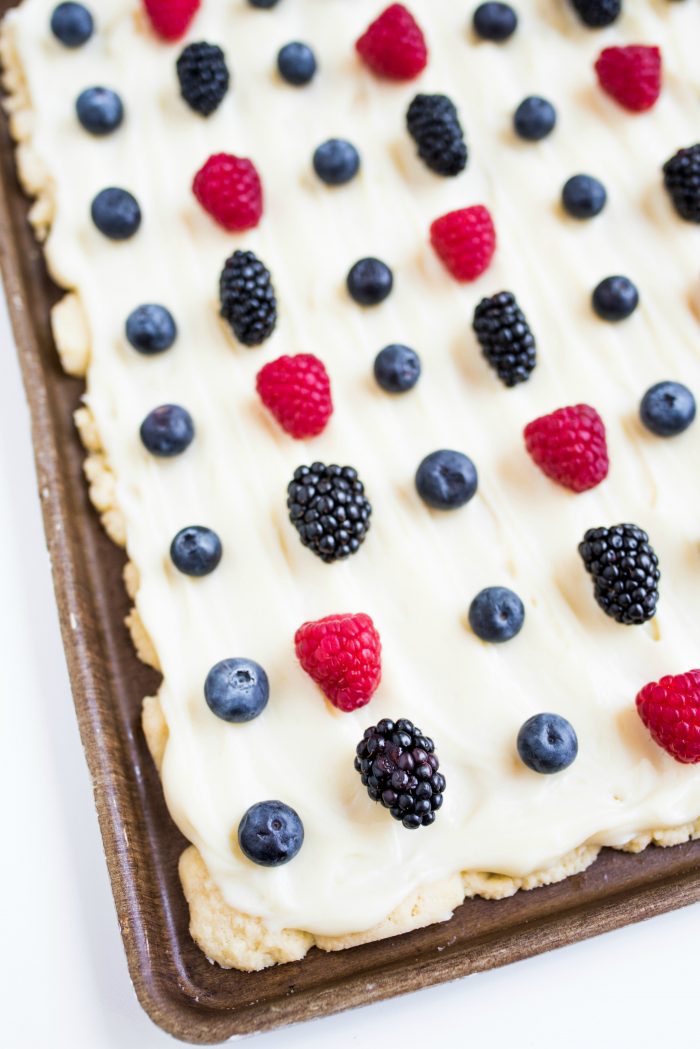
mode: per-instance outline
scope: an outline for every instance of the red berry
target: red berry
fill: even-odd
[[[284,430],[296,439],[314,437],[323,431],[333,411],[330,383],[324,364],[315,356],[308,354],[292,356],[283,356],[265,365],[257,375],[256,387],[262,401]]]
[[[449,213],[434,221],[431,227],[431,242],[436,252],[451,274],[459,281],[472,281],[479,277],[488,267],[492,259],[496,245],[496,233],[491,216],[487,208],[481,205],[477,205]]]
[[[367,705],[381,681],[381,643],[379,635],[369,615],[361,613],[332,615],[317,621],[308,622],[298,629],[295,636],[296,654],[303,668],[319,686],[331,703],[340,710],[349,712]]]
[[[575,492],[583,492],[596,486],[604,480],[608,473],[609,462],[604,424],[596,409],[584,404],[561,408],[548,415],[536,419],[527,425],[524,431],[526,448],[533,460],[549,478]]]
[[[636,697],[636,706],[641,719],[655,741],[660,746],[679,762],[689,764],[700,762],[700,670],[692,670],[685,674],[664,677],[658,682],[652,682],[643,687]]]
[[[639,112],[650,109],[658,99],[661,89],[661,76],[662,62],[660,48],[653,46],[634,45],[625,47],[612,47],[604,49],[595,63],[595,68],[601,87],[621,105],[630,111]]]
[[[143,0],[145,9],[155,31],[165,40],[172,41],[180,39],[186,32],[200,6],[201,0]]]
[[[195,176],[192,189],[196,197],[205,210],[224,228],[231,231],[241,231],[257,226],[263,213],[263,196],[261,182],[257,171],[252,161],[222,153],[211,156]]]
[[[402,4],[392,4],[372,23],[356,43],[356,49],[367,66],[377,75],[396,80],[411,80],[418,76],[427,65],[428,51],[422,31],[412,15]]]

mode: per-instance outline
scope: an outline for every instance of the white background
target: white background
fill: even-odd
[[[0,290],[0,735],[0,790],[2,821],[0,878],[0,1044],[5,1049],[147,1049],[174,1044],[149,1021],[138,1005],[130,984],[115,915],[65,667],[36,492],[27,410],[4,304]],[[254,1038],[255,1049],[331,1049],[416,1045],[447,1049],[509,1049],[561,1045],[567,1048],[622,1045],[643,1049],[665,1043],[700,1045],[697,1011],[700,958],[700,907],[694,907],[506,968],[307,1025]]]

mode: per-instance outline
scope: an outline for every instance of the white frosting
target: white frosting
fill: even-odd
[[[222,44],[232,71],[232,91],[209,121],[191,112],[179,97],[174,64],[181,45],[167,46],[148,33],[127,0],[95,2],[98,33],[82,50],[64,50],[46,30],[53,0],[28,0],[11,15],[35,110],[35,144],[55,182],[58,211],[46,251],[57,282],[80,290],[93,338],[87,398],[117,479],[117,494],[141,583],[136,604],[164,668],[162,702],[170,734],[162,773],[169,808],[231,905],[277,925],[336,935],[373,926],[413,889],[463,868],[520,875],[548,866],[582,842],[621,845],[642,830],[679,824],[700,815],[700,768],[678,765],[652,742],[633,708],[641,684],[699,664],[700,495],[695,488],[700,424],[668,442],[644,432],[636,416],[641,395],[654,381],[676,378],[700,393],[700,330],[695,309],[699,230],[677,218],[662,186],[660,166],[677,148],[694,143],[700,126],[699,5],[627,1],[624,18],[604,32],[583,29],[563,1],[519,0],[520,29],[505,47],[476,42],[466,27],[467,5],[410,0],[431,47],[430,67],[417,82],[396,85],[373,78],[354,55],[354,40],[381,8],[381,0],[283,0],[272,13],[253,9],[243,0],[205,0],[187,38]],[[410,834],[369,800],[353,767],[354,748],[365,727],[382,717],[404,715],[434,737],[449,787],[435,826]],[[372,531],[360,552],[346,563],[327,566],[302,547],[286,515],[286,486],[296,465],[318,459],[356,466],[374,506]],[[384,678],[371,706],[352,715],[335,712],[294,660],[293,634],[302,621],[345,610],[369,612],[382,635]],[[648,530],[663,568],[657,620],[641,628],[620,627],[598,609],[576,549],[586,527],[632,520]],[[600,488],[578,497],[546,480],[523,451],[522,428],[537,415],[582,400],[598,408],[608,428],[612,472]],[[253,380],[262,363],[295,352],[314,352],[327,363],[336,411],[324,435],[302,444],[283,434],[257,401]],[[218,276],[225,258],[237,247],[254,249],[271,269],[281,305],[278,330],[260,350],[236,346],[217,317]],[[485,365],[470,328],[480,296],[513,289],[537,336],[540,362],[530,382],[507,391]],[[265,185],[265,215],[257,231],[228,235],[204,213],[190,192],[191,177],[209,154],[224,150],[254,159]],[[406,106],[417,91],[446,91],[459,107],[471,151],[467,172],[442,180],[422,166],[403,127]],[[486,203],[500,239],[494,264],[475,285],[458,285],[445,272],[427,243],[430,221],[452,208]],[[652,112],[635,117],[617,106],[597,88],[592,62],[605,44],[659,43],[665,62],[664,93]],[[246,807],[265,798],[281,798],[302,814],[307,838],[297,859],[277,871],[256,867],[239,853],[234,833]],[[273,695],[264,716],[245,726],[228,725],[209,713],[202,684],[214,661],[241,654],[266,667]],[[464,450],[478,465],[481,488],[471,504],[454,513],[430,512],[415,495],[412,476],[424,455],[442,446]],[[550,709],[571,720],[581,741],[578,761],[557,777],[540,777],[519,764],[513,743],[524,719]],[[469,632],[465,614],[475,592],[494,583],[515,588],[527,607],[526,627],[506,646],[484,645]],[[184,457],[164,463],[140,446],[138,424],[153,406],[170,401],[186,405],[196,421],[197,438]],[[216,528],[226,549],[220,568],[202,581],[180,576],[168,560],[169,542],[178,529],[195,522]],[[176,346],[156,359],[140,357],[124,342],[124,320],[133,307],[149,300],[170,306],[180,329]],[[106,185],[124,185],[138,196],[145,220],[136,238],[121,245],[108,241],[91,225],[89,202]],[[97,82],[119,90],[128,112],[123,128],[105,140],[92,139],[76,122],[73,102],[82,88]],[[394,399],[375,386],[371,371],[376,351],[397,340],[419,351],[425,371],[414,392]],[[396,290],[381,307],[364,311],[349,300],[343,282],[351,263],[373,253],[393,266]],[[310,171],[313,148],[333,134],[351,139],[362,153],[362,175],[346,187],[329,190]],[[640,287],[641,307],[618,326],[600,322],[589,307],[590,291],[603,276],[628,274]],[[558,198],[565,178],[582,170],[603,179],[609,206],[596,220],[581,224],[563,215]],[[517,141],[509,126],[516,103],[532,92],[551,98],[560,116],[555,132],[539,145]],[[274,70],[277,48],[293,38],[313,44],[321,66],[312,86],[297,90],[281,82]]]

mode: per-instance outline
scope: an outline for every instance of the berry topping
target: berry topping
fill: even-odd
[[[609,466],[605,427],[596,409],[584,404],[574,406],[561,408],[528,424],[524,431],[525,444],[529,454],[545,475],[557,483],[576,492],[582,492],[597,486],[607,477]]]
[[[641,689],[636,698],[636,706],[640,717],[656,743],[680,763],[689,764],[700,762],[700,670],[692,670],[684,674],[663,677],[660,681],[649,683]]]
[[[486,271],[494,255],[496,244],[496,232],[488,209],[480,204],[445,214],[433,222],[430,231],[431,243],[438,256],[455,279],[464,282],[473,281]]]
[[[450,510],[458,508],[469,502],[477,492],[478,480],[477,470],[472,460],[462,453],[450,450],[439,450],[427,456],[421,463],[416,474],[415,483],[418,494],[427,505],[438,510]]]
[[[365,706],[371,700],[381,680],[381,643],[379,635],[370,616],[361,613],[333,615],[303,624],[295,633],[295,651],[301,666],[319,687],[331,704],[341,711],[350,712]]]
[[[603,50],[595,64],[596,71],[601,88],[623,107],[634,112],[646,111],[655,105],[661,90],[661,74],[662,62],[660,48],[640,45],[633,45],[625,47],[611,47]]]
[[[420,94],[412,100],[407,113],[407,129],[417,145],[419,156],[432,171],[442,176],[455,176],[466,168],[468,154],[456,107],[447,96],[439,94],[432,95]]]
[[[220,278],[220,291],[221,315],[229,324],[238,340],[246,346],[260,345],[274,332],[277,320],[277,302],[269,271],[252,251],[236,251],[226,262]]]
[[[175,322],[170,312],[164,306],[153,304],[146,304],[138,307],[129,315],[125,325],[126,336],[132,347],[144,355],[154,355],[167,350],[173,345],[177,336],[177,330]]]
[[[102,87],[92,87],[84,90],[79,96],[76,102],[76,110],[79,121],[85,130],[96,136],[105,136],[117,129],[122,124],[124,112],[122,101],[115,91]]]
[[[634,524],[621,524],[608,528],[604,527],[589,529],[578,548],[586,570],[593,579],[595,600],[604,612],[619,623],[626,625],[640,624],[654,617],[659,596],[658,587],[660,576],[657,557],[650,544],[648,534]]]
[[[394,394],[406,392],[415,386],[420,376],[421,370],[420,358],[414,350],[401,344],[392,344],[382,349],[375,359],[374,366],[374,372],[375,378],[380,387],[387,392]]]
[[[446,782],[445,777],[438,771],[439,765],[433,741],[410,721],[402,718],[396,721],[385,719],[365,730],[363,737],[356,749],[355,767],[371,799],[389,809],[392,817],[409,829],[430,825],[435,821],[436,813],[442,805]]]
[[[692,424],[696,415],[696,403],[692,392],[684,385],[670,380],[653,385],[645,394],[640,405],[641,421],[647,429],[658,436],[669,437],[681,434]]]
[[[595,288],[592,295],[592,303],[594,311],[601,319],[611,322],[617,322],[628,318],[637,308],[639,301],[639,294],[637,288],[626,276],[613,276],[604,279]]]
[[[177,405],[167,404],[153,409],[146,417],[140,427],[141,440],[147,450],[158,457],[172,457],[183,453],[190,445],[194,437],[194,424],[188,411]]]
[[[325,184],[335,186],[342,185],[352,180],[358,172],[360,167],[360,156],[356,148],[348,141],[341,139],[330,139],[319,146],[316,150],[313,157],[313,165],[316,174]]]
[[[207,704],[212,712],[221,719],[231,723],[242,723],[250,721],[259,716],[267,705],[270,693],[269,683],[265,670],[255,661],[243,658],[227,658],[214,665],[207,675],[204,686],[204,693]]]
[[[589,219],[598,215],[603,209],[606,203],[607,195],[605,188],[601,182],[590,176],[583,174],[572,176],[565,184],[562,191],[562,203],[565,210],[571,217],[581,220]]]
[[[622,0],[571,0],[572,5],[582,22],[592,28],[601,28],[609,25],[616,21],[621,12]]]
[[[687,221],[700,223],[700,143],[681,149],[665,163],[663,169],[664,183],[679,216]]]
[[[175,41],[184,36],[200,6],[201,0],[143,0],[144,6],[155,31],[160,37],[168,41]]]
[[[473,27],[476,34],[482,39],[498,43],[502,42],[510,38],[517,28],[518,18],[514,9],[508,4],[500,2],[486,2],[480,4],[473,13]]]
[[[296,86],[304,86],[312,80],[317,70],[317,65],[314,53],[308,45],[298,42],[291,42],[282,47],[277,56],[277,67],[282,78],[289,84]]]
[[[576,733],[571,724],[559,714],[541,713],[530,718],[522,725],[517,738],[517,749],[522,762],[533,771],[543,774],[553,774],[564,770],[572,764],[578,753],[578,741]]]
[[[304,829],[302,821],[294,809],[277,800],[256,803],[246,811],[239,825],[238,832],[238,840],[240,848],[247,858],[256,864],[267,867],[277,867],[290,861],[299,853],[304,840]]]
[[[428,53],[423,33],[410,12],[401,4],[396,3],[389,6],[368,28],[356,43],[356,49],[366,65],[377,75],[395,80],[411,80],[418,76],[427,65]]]
[[[536,96],[530,96],[523,100],[516,109],[513,119],[514,130],[519,137],[528,141],[538,141],[548,136],[554,129],[556,122],[556,111],[551,103],[546,99]]]
[[[229,154],[213,154],[195,176],[192,188],[195,196],[204,209],[224,228],[230,231],[243,231],[257,226],[263,214],[263,195],[261,182],[254,164],[249,160]]]
[[[516,593],[505,587],[496,586],[483,589],[471,602],[468,615],[470,627],[479,639],[491,643],[503,643],[515,637],[520,631],[524,623],[525,611],[522,601]]]
[[[347,276],[347,288],[354,301],[363,306],[374,306],[384,301],[392,291],[393,285],[393,275],[391,269],[383,262],[375,258],[369,257],[360,260],[354,264]]]
[[[292,357],[284,356],[265,365],[258,374],[256,384],[257,391],[263,403],[284,430],[296,439],[310,438],[320,434],[325,428],[333,410],[330,383],[324,364],[315,356],[308,354],[300,354]]]
[[[132,194],[121,188],[111,187],[103,190],[94,198],[91,207],[91,214],[94,224],[101,233],[110,239],[120,241],[128,239],[138,231],[141,223],[141,211],[138,203]]]
[[[279,2],[279,0],[248,0],[249,5],[256,8],[263,9],[270,9],[276,6]]]
[[[476,307],[473,320],[473,329],[481,346],[483,355],[503,383],[509,388],[527,380],[536,366],[536,343],[525,317],[512,293],[505,291],[484,299]]]
[[[171,559],[180,572],[189,576],[200,577],[207,575],[214,571],[221,559],[223,550],[221,542],[217,534],[211,529],[201,526],[188,526],[177,533],[172,542],[170,549]]]
[[[298,467],[289,485],[287,503],[290,520],[299,533],[302,544],[327,563],[346,558],[358,551],[369,530],[372,507],[364,493],[364,487],[355,469],[348,466],[343,467],[316,462],[311,465]]]
[[[229,87],[230,77],[224,53],[219,46],[203,42],[191,43],[184,48],[177,60],[176,67],[182,97],[192,110],[206,117],[212,114],[218,107],[225,96]]]
[[[57,5],[52,14],[50,24],[51,30],[56,39],[66,47],[71,48],[78,48],[88,41],[94,32],[94,20],[89,10],[83,4],[72,2],[65,2]]]

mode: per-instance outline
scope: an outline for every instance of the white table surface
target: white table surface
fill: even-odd
[[[86,767],[80,745],[61,644],[36,490],[26,405],[4,303],[0,293],[0,787],[2,826],[0,874],[0,1045],[9,1049],[147,1049],[174,1044],[141,1012],[130,983],[115,916]],[[430,1045],[438,1049],[506,1049],[561,1045],[569,1049],[592,1046],[654,1047],[677,1038],[690,1046],[700,1044],[695,1018],[700,957],[700,906],[696,906],[505,968],[331,1018],[258,1037],[250,1043],[261,1049],[343,1049],[362,1046]]]

